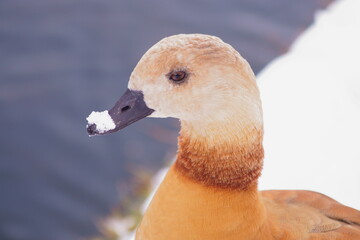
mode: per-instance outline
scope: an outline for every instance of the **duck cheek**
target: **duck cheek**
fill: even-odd
[[[183,119],[183,112],[178,109],[167,104],[159,104],[152,108],[155,111],[150,115],[147,117],[156,118],[172,118]]]
[[[147,117],[154,118],[167,118],[170,117],[165,114],[158,111],[155,111],[150,115]]]
[[[162,108],[160,99],[152,96],[155,95],[156,97],[156,94],[151,94],[147,93],[145,94],[144,95],[144,101],[146,105],[150,108],[154,110],[153,113],[146,117],[155,118],[165,118],[170,117],[162,111]]]
[[[178,113],[177,109],[172,108],[165,104],[161,105],[161,104],[153,108],[154,109],[155,109],[153,113],[147,117],[158,118],[177,118],[181,119],[181,118]]]

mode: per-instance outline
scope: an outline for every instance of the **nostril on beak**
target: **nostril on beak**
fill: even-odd
[[[128,106],[124,106],[126,107],[121,108],[121,112],[124,112],[130,109],[132,107]]]
[[[90,136],[93,135],[99,134],[98,130],[97,132],[97,128],[96,124],[91,124],[87,126],[87,131]]]

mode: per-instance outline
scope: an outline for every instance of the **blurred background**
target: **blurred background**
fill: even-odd
[[[100,137],[88,138],[85,127],[87,115],[93,110],[100,111],[110,108],[125,90],[130,73],[144,52],[163,37],[180,33],[201,33],[215,35],[234,46],[250,63],[256,74],[274,58],[285,53],[295,38],[314,21],[314,12],[327,6],[332,0],[243,0],[239,1],[171,0],[138,1],[122,0],[80,0],[76,1],[60,0],[34,0],[30,1],[12,0],[1,0],[0,5],[0,166],[0,240],[71,240],[92,238],[101,235],[97,222],[110,214],[111,210],[117,209],[120,214],[127,214],[131,208],[127,206],[141,200],[148,191],[147,184],[152,175],[173,158],[176,150],[176,140],[179,124],[175,119],[148,119],[132,125],[116,134]]]

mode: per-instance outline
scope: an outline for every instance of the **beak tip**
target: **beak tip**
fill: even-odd
[[[94,136],[99,134],[99,130],[98,132],[96,124],[92,123],[93,124],[88,124],[87,127],[87,131],[89,135],[90,136]]]

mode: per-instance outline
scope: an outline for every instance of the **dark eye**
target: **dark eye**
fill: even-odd
[[[183,81],[186,78],[187,74],[185,71],[178,71],[174,72],[169,75],[169,79],[173,81],[178,83]]]

